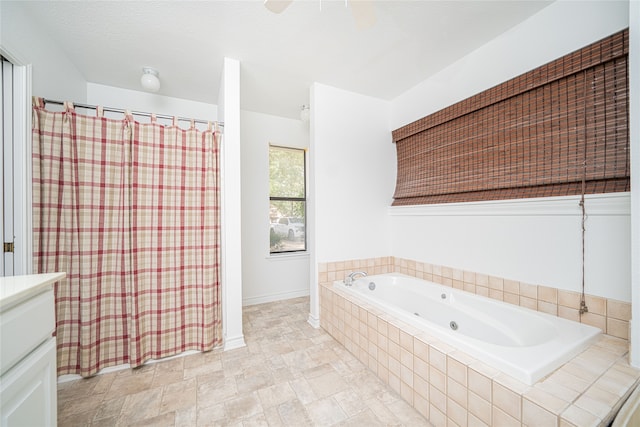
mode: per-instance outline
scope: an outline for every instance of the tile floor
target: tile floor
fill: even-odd
[[[213,351],[146,365],[133,371],[129,369],[58,384],[58,426],[117,426],[121,425],[152,426],[355,426],[430,426],[425,419],[323,330],[312,328],[306,321],[309,310],[307,297],[246,307],[244,311],[244,330],[247,347],[227,352]]]

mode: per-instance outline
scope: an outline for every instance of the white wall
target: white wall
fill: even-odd
[[[385,256],[389,253],[388,216],[386,210],[392,200],[396,174],[395,149],[392,143],[389,125],[389,102],[356,94],[316,83],[313,87],[311,111],[313,124],[311,160],[314,169],[315,185],[313,196],[315,205],[315,247],[317,262]]]
[[[392,143],[389,124],[390,106],[389,102],[341,90],[314,82],[311,91],[311,107],[310,194],[308,222],[310,231],[309,242],[313,250],[310,268],[311,293],[309,323],[318,326],[317,268],[318,262],[386,256],[390,254],[390,245],[387,206],[391,203],[396,173],[395,148]]]
[[[579,291],[582,279],[581,212],[578,204],[579,196],[567,197],[531,199],[507,201],[433,205],[418,207],[394,207],[389,209],[392,220],[392,252],[395,256],[487,274],[532,284],[549,286],[561,289]],[[586,235],[585,284],[587,293],[630,302],[630,238],[629,193],[618,194],[587,196],[585,205],[587,210]]]
[[[86,102],[86,85],[85,78],[67,58],[65,52],[49,38],[31,18],[26,10],[24,5],[19,2],[10,2],[0,1],[0,50],[11,55],[22,65],[32,64],[32,95],[55,100],[69,100],[77,102]]]
[[[581,255],[580,218],[576,198],[560,199],[535,203],[510,201],[485,204],[480,211],[472,204],[462,204],[441,215],[438,207],[407,216],[402,210],[391,209],[392,255],[489,274],[524,282],[578,291],[581,283]],[[392,125],[397,128],[601,39],[627,27],[628,23],[628,2],[560,2],[552,4],[537,14],[392,101]],[[627,301],[631,299],[630,272],[630,219],[629,194],[621,194],[612,198],[591,196],[588,203],[587,240],[586,293]]]
[[[545,8],[527,20],[489,42],[393,100],[391,126],[395,129],[517,76],[608,36],[628,26],[628,1],[568,1],[558,0]]]
[[[243,305],[262,303],[277,300],[309,295],[309,254],[285,255],[269,255],[269,144],[305,149],[309,148],[309,124],[298,120],[247,111],[241,111],[241,157],[243,174],[242,179],[242,249]]]
[[[218,110],[217,105],[177,98],[164,96],[142,91],[136,91],[109,86],[93,83],[87,83],[87,104],[120,109],[128,109],[132,111],[136,111],[182,117],[214,121],[218,120]],[[182,121],[179,125],[184,128],[188,127],[189,123]]]

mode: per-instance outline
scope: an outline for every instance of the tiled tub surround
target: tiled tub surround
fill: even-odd
[[[562,367],[532,386],[528,386],[482,363],[435,338],[400,321],[342,290],[324,284],[320,288],[321,326],[435,426],[455,425],[462,426],[573,426],[577,427],[607,425],[640,379],[640,372],[627,364],[628,344],[626,340],[604,335],[593,345]]]
[[[586,301],[589,311],[581,316],[579,315],[580,297],[579,292],[567,291],[541,285],[534,285],[479,273],[389,256],[369,259],[324,263],[318,265],[319,285],[328,285],[337,280],[341,280],[352,271],[365,271],[369,274],[377,274],[398,272],[476,294],[576,321],[600,328],[605,333],[619,338],[628,339],[629,323],[631,315],[631,303],[586,294]]]
[[[580,294],[541,286],[531,285],[454,269],[390,257],[322,264],[318,266],[320,288],[321,326],[435,425],[495,425],[588,426],[607,425],[638,382],[640,371],[628,366],[628,344],[626,340],[631,304],[587,295],[590,315],[583,315],[583,322],[600,327],[612,336],[603,335],[597,342],[573,360],[532,386],[528,386],[476,360],[435,338],[422,333],[359,299],[332,287],[332,282],[344,278],[349,272],[363,270],[371,274],[399,272],[575,320]]]

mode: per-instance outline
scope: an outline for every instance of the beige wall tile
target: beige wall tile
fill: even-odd
[[[503,301],[514,305],[519,305],[519,295],[505,292],[503,296]]]
[[[578,309],[571,308],[564,306],[559,305],[561,306],[558,306],[558,315],[559,317],[578,322],[580,322],[580,315]]]
[[[463,385],[452,379],[449,376],[447,379],[447,396],[452,399],[465,409],[467,408],[467,388]]]
[[[447,356],[447,377],[451,378],[461,384],[465,387],[467,386],[467,366],[454,358],[450,356]]]
[[[463,281],[466,283],[476,284],[476,274],[475,272],[465,271],[463,273]]]
[[[606,317],[606,310],[607,302],[605,298],[589,295],[585,296],[586,303],[590,313],[598,314]]]
[[[431,383],[429,390],[429,399],[432,406],[444,414],[446,414],[446,407],[447,403],[446,394],[441,391],[432,384]],[[431,410],[434,408],[430,408]]]
[[[401,363],[396,359],[390,356],[389,361],[389,369],[390,375],[392,374],[399,378],[400,378],[401,374]]]
[[[520,282],[520,286],[519,284],[520,295],[525,297],[530,298],[537,300],[538,298],[538,286]]]
[[[492,386],[493,396],[492,404],[512,417],[517,420],[521,420],[521,396],[509,389],[494,381]]]
[[[401,330],[400,333],[400,344],[402,348],[412,353],[413,351],[413,336]]]
[[[442,266],[438,265],[433,265],[432,268],[432,274],[435,276],[443,277],[442,270]]]
[[[519,294],[519,287],[520,283],[516,281],[512,280],[504,279],[504,292],[508,292],[514,294]]]
[[[416,337],[414,337],[414,341],[413,346],[415,355],[423,360],[428,362],[429,358],[429,345],[420,339]]]
[[[446,393],[446,388],[447,384],[446,375],[437,369],[431,366],[429,372],[429,377],[430,385],[438,390],[443,393]]]
[[[571,291],[562,290],[558,290],[558,305],[570,308],[576,309],[580,309],[580,301],[581,297],[580,293],[575,292]]]
[[[525,392],[522,398],[531,402],[555,415],[561,414],[579,394],[578,393],[563,386],[550,381],[541,381],[536,384]]]
[[[555,304],[557,304],[557,297],[558,289],[544,286],[538,286],[538,300]]]
[[[400,393],[401,397],[408,403],[413,406],[413,396],[414,392],[412,386],[411,386],[403,381],[401,381],[401,383],[400,388],[401,386]]]
[[[404,365],[400,365],[400,379],[401,379],[403,383],[405,383],[411,387],[413,387],[413,369],[410,368]]]
[[[539,300],[538,303],[538,311],[539,311],[556,316],[557,316],[558,312],[558,308],[557,304],[551,303],[545,301]]]
[[[582,323],[597,327],[606,332],[606,318],[601,315],[595,314],[589,311],[583,314],[581,318]]]
[[[401,347],[400,361],[402,365],[412,370],[413,370],[413,361],[414,357],[413,353],[410,352],[402,348]]]
[[[474,415],[470,413],[469,412],[467,416],[468,418],[468,424],[469,426],[480,427],[489,427],[489,424],[488,424],[484,422]]]
[[[439,426],[447,426],[447,418],[445,413],[446,409],[443,411],[432,403],[430,403],[429,414],[430,414],[429,419],[432,425]]]
[[[425,399],[429,400],[429,382],[422,377],[416,373],[414,373],[413,384],[414,391]]]
[[[476,294],[479,295],[487,297],[489,297],[489,289],[488,287],[480,286],[476,285]]]
[[[614,318],[607,318],[607,328],[606,333],[613,336],[624,339],[629,339],[629,322],[622,320],[618,320]]]
[[[454,422],[454,425],[463,426],[467,426],[467,412],[466,408],[461,406],[453,399],[449,398],[448,401],[447,411],[447,415],[448,419]]]
[[[491,403],[492,399],[492,383],[490,378],[477,371],[476,369],[470,367],[468,370],[468,385],[469,389],[485,400]]]
[[[469,390],[468,397],[468,408],[469,412],[475,416],[485,424],[490,425],[491,423],[491,403],[477,395],[477,394]]]
[[[430,413],[429,409],[430,405],[428,399],[426,399],[414,391],[413,401],[414,403],[414,407],[424,418],[429,419],[430,417]]]
[[[446,355],[440,351],[432,347],[429,352],[429,359],[430,365],[437,369],[446,374],[447,370],[446,371],[447,363]]]
[[[401,388],[401,382],[400,377],[396,375],[389,371],[389,380],[388,384],[396,393],[400,394]]]
[[[516,419],[504,412],[499,408],[492,404],[492,425],[503,427],[521,427],[521,423],[520,420]]]
[[[502,295],[504,294],[503,291],[489,288],[489,297],[496,300],[502,301],[504,296]]]
[[[504,290],[504,279],[499,277],[493,276],[489,276],[488,281],[488,287],[491,289],[502,291]]]
[[[538,311],[537,310],[537,306],[538,302],[537,299],[535,299],[527,297],[521,295],[519,301],[519,305],[530,309]]]
[[[395,326],[390,324],[388,324],[388,338],[393,342],[397,344],[400,344],[400,333],[399,329]]]
[[[552,427],[557,425],[558,421],[558,417],[526,399],[524,399],[522,413],[522,423],[531,427],[539,426]]]
[[[614,319],[630,321],[631,317],[631,304],[626,302],[619,301],[611,299],[607,299],[607,316]]]
[[[414,373],[420,376],[425,380],[428,381],[429,379],[429,364],[422,359],[414,355],[413,365]]]
[[[384,351],[386,352],[388,348],[388,338],[384,335],[378,331],[377,338],[377,345],[379,349]]]
[[[577,427],[592,427],[599,426],[601,420],[597,417],[589,412],[575,405],[572,405],[564,411],[562,415],[562,420],[566,421]],[[561,426],[563,425],[561,422]]]
[[[476,276],[476,280],[475,282],[476,286],[489,287],[489,276],[485,274],[477,273],[476,272],[475,278]]]
[[[468,282],[464,282],[463,286],[463,290],[470,293],[475,294],[476,292],[476,285],[472,283]]]

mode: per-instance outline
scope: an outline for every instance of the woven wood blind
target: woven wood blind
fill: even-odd
[[[394,131],[393,136],[397,151],[398,173],[393,205],[459,202],[581,194],[584,179],[586,194],[630,191],[630,168],[628,118],[628,31],[625,30],[430,115]]]

